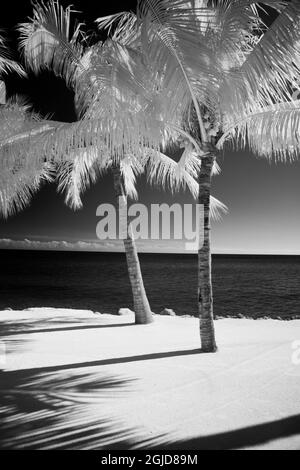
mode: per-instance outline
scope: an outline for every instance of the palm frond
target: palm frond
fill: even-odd
[[[0,76],[2,77],[8,73],[13,72],[15,72],[21,76],[26,76],[26,74],[22,66],[12,59],[11,54],[4,39],[2,35],[0,33]]]
[[[250,148],[255,154],[284,161],[299,158],[300,152],[300,100],[288,102],[275,104],[268,107],[262,108],[257,107],[256,111],[240,117],[236,122],[230,122],[223,135],[218,144],[218,148],[222,148],[225,142],[229,140],[240,147],[245,147],[249,145]]]
[[[255,44],[238,71],[240,78],[238,86],[234,85],[228,80],[223,82],[221,93],[221,105],[224,113],[239,115],[243,107],[243,113],[248,113],[259,104],[262,107],[270,105],[276,102],[286,102],[290,97],[291,84],[299,84],[300,80],[300,43],[299,38],[300,16],[300,4],[298,0],[292,0],[281,11],[270,27],[261,34],[259,41]],[[277,8],[277,2],[273,2]],[[273,6],[270,2],[265,3]]]
[[[65,203],[74,210],[80,209],[82,206],[82,194],[89,188],[91,184],[96,183],[99,177],[110,168],[112,161],[107,154],[102,151],[101,159],[99,156],[100,152],[96,147],[87,147],[85,148],[70,152],[70,153],[66,158],[58,167],[57,171],[58,191],[65,193]]]
[[[221,169],[217,161],[218,160],[214,160],[213,166],[212,169],[212,176],[219,175],[221,173]]]
[[[25,113],[29,113],[32,111],[33,107],[32,103],[29,96],[25,94],[14,94],[16,95],[12,95],[6,100],[6,104],[7,108],[11,109],[14,107]],[[37,119],[38,114],[36,112],[35,115]]]
[[[186,2],[160,0],[139,0],[138,5],[138,18],[141,30],[141,47],[149,61],[157,65],[157,69],[161,71],[161,79],[163,86],[173,97],[182,109],[181,114],[193,103],[199,125],[202,140],[206,140],[206,133],[203,123],[199,103],[209,108],[218,101],[218,85],[221,75],[221,70],[217,61],[203,34],[199,34],[199,28],[194,9],[186,5]]]
[[[155,184],[171,190],[173,192],[180,190],[182,188],[188,188],[195,199],[197,199],[199,191],[199,185],[194,174],[195,169],[193,168],[191,175],[188,171],[188,166],[184,169],[177,163],[169,157],[161,153],[145,151],[148,159],[147,162],[147,176],[148,180],[151,184]],[[215,220],[221,220],[222,214],[226,214],[228,210],[227,206],[217,199],[211,196],[210,201],[210,210],[211,217]],[[198,169],[198,163],[196,165]]]
[[[141,147],[147,147],[156,151],[159,149],[159,142],[161,141],[164,129],[160,122],[150,124],[147,127],[142,115],[143,114],[138,112],[134,115],[129,114],[125,120],[122,114],[113,119],[109,116],[104,117],[103,120],[96,118],[83,119],[79,122],[58,126],[52,134],[45,138],[43,142],[45,150],[50,153],[51,149],[55,161],[63,161],[65,156],[71,152],[84,147],[95,147],[99,149],[101,158],[102,150],[112,158],[113,162],[118,163],[128,154],[139,155]]]
[[[237,71],[253,48],[262,23],[258,11],[262,4],[266,4],[279,11],[283,8],[283,2],[279,0],[267,0],[259,3],[249,0],[221,0],[217,1],[199,0],[190,1],[178,0],[139,0],[138,5],[138,18],[141,23],[141,31],[142,47],[153,63],[159,64],[159,70],[163,70],[167,63],[163,78],[165,86],[169,83],[169,87],[173,92],[173,96],[177,96],[178,90],[186,90],[185,98],[193,101],[196,112],[196,116],[201,128],[200,110],[197,105],[197,101],[204,106],[214,115],[220,104],[220,99],[226,98],[227,88],[234,90],[240,86],[240,81],[244,92],[243,77]],[[184,103],[184,99],[181,95],[177,102]],[[206,131],[200,130],[203,136]],[[181,81],[179,72],[181,69]]]
[[[186,146],[182,154],[178,163],[178,167],[179,171],[184,170],[182,171],[187,171],[189,174],[195,178],[197,178],[201,168],[201,160],[197,154],[191,147],[192,146]]]
[[[252,51],[266,27],[262,19],[261,12],[265,13],[264,6],[270,7],[277,12],[281,12],[287,4],[281,0],[267,0],[260,2],[248,0],[220,0],[216,2],[207,3],[206,9],[213,13],[213,19],[207,15],[206,34],[207,39],[212,45],[215,55],[221,62],[225,71],[234,68],[240,67],[245,61],[247,57]],[[200,9],[200,16],[202,23],[205,21],[204,14],[205,8]]]
[[[0,113],[0,172],[1,212],[5,217],[25,207],[29,203],[34,192],[39,189],[41,181],[49,179],[51,171],[59,165],[59,190],[67,189],[66,202],[74,208],[81,207],[80,194],[87,188],[90,183],[95,181],[99,169],[94,164],[97,158],[96,147],[88,148],[82,139],[76,140],[77,127],[70,124],[45,120],[34,113],[28,111],[28,106],[17,100],[13,100],[1,108]],[[66,131],[69,131],[69,138],[67,146],[61,143],[61,137],[65,137]],[[104,165],[104,155],[98,162]]]
[[[191,144],[189,141],[189,144],[184,146],[184,150],[182,154],[178,163],[179,169],[183,169],[187,171],[190,175],[197,179],[201,168],[201,156],[202,152],[199,154]],[[213,176],[220,174],[221,169],[216,159],[215,159],[213,164],[212,173]]]
[[[142,107],[149,106],[152,98],[151,91],[154,85],[150,83],[149,75],[143,63],[141,53],[118,42],[112,39],[108,39],[104,43],[100,42],[89,48],[83,56],[82,61],[84,68],[78,75],[78,83],[76,100],[81,103],[81,109],[84,109],[84,104],[88,111],[88,115],[102,119],[103,115],[108,114],[113,118],[112,113],[117,117],[121,111],[127,113],[133,113],[137,110],[141,111]]]
[[[16,102],[12,102],[8,103],[0,109],[0,133],[1,145],[8,138],[25,130],[25,126],[31,127],[35,123],[39,121],[36,115],[27,115],[25,107]]]
[[[228,207],[223,203],[214,197],[212,196],[210,196],[210,213],[213,220],[220,221],[222,218],[222,216],[227,214],[228,212]]]
[[[147,177],[150,184],[158,185],[171,191],[172,192],[178,191],[181,187],[188,187],[194,198],[196,198],[198,194],[198,186],[197,182],[192,175],[191,175],[183,168],[176,163],[173,159],[162,153],[146,149],[144,150],[147,161]]]
[[[49,182],[53,181],[54,175],[54,169],[50,163],[40,163],[40,165],[20,165],[13,168],[8,168],[0,173],[0,215],[4,218],[13,215],[27,207],[30,203],[34,194],[39,190],[43,182]]]
[[[121,12],[119,13],[99,18],[95,20],[100,31],[106,31],[109,37],[115,41],[127,46],[132,45],[137,38],[138,33],[137,26],[137,18],[135,14],[131,12]]]
[[[30,168],[34,172],[40,172],[45,162],[50,164],[54,162],[53,148],[55,151],[55,143],[56,141],[55,132],[62,124],[57,122],[41,119],[39,115],[28,111],[29,105],[20,99],[16,98],[0,108],[0,171],[1,175],[14,173],[22,168],[32,174]]]
[[[120,167],[123,179],[124,185],[125,190],[127,195],[133,199],[137,199],[138,195],[136,187],[136,181],[137,177],[141,175],[145,171],[145,167],[142,161],[137,157],[133,155],[128,155],[124,158],[123,158],[120,164]]]
[[[81,60],[83,52],[84,36],[81,23],[75,23],[72,27],[72,15],[75,11],[71,7],[63,8],[57,0],[50,0],[46,3],[42,2],[35,2],[33,8],[33,17],[27,22],[19,24],[18,28],[20,35],[19,47],[24,57],[26,65],[37,74],[42,69],[50,69],[59,76],[63,77],[69,85],[73,86],[77,70],[81,65]]]
[[[252,52],[247,58],[241,70],[248,78],[249,83],[253,84],[253,88],[257,89],[259,85],[269,88],[270,82],[285,93],[287,82],[296,76],[299,77],[299,67],[300,63],[299,59],[300,47],[299,35],[300,19],[300,5],[298,0],[292,0],[284,9],[263,35]],[[255,87],[253,82],[256,79]],[[249,81],[252,76],[253,81]],[[289,97],[289,90],[287,94]]]

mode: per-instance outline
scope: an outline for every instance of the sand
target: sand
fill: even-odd
[[[0,447],[8,449],[196,449],[300,449],[300,320],[286,321],[272,320],[222,319],[216,320],[216,331],[219,350],[214,354],[201,354],[197,318],[156,316],[152,325],[134,325],[133,315],[117,316],[80,310],[41,308],[21,311],[0,311],[1,342],[0,346],[1,432]]]

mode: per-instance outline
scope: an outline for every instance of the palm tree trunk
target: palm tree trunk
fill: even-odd
[[[135,324],[147,324],[152,322],[153,318],[151,310],[144,286],[142,276],[137,250],[136,246],[127,216],[126,217],[127,224],[126,229],[127,237],[123,240],[127,263],[129,277],[131,285],[133,298],[135,317]],[[119,167],[115,166],[113,169],[114,182],[114,186],[117,198],[123,197],[127,198],[126,192],[124,188],[122,175]]]
[[[199,195],[198,202],[204,207],[204,230],[203,245],[199,247],[198,256],[198,303],[200,323],[201,350],[205,352],[215,352],[217,348],[216,344],[213,317],[213,297],[212,290],[211,267],[210,231],[210,201],[212,168],[214,160],[214,156],[210,155],[202,159],[200,175],[199,176]]]

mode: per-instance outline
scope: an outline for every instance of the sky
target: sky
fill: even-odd
[[[219,221],[212,223],[212,253],[300,254],[300,162],[292,163],[269,163],[266,159],[256,157],[245,151],[235,151],[227,150],[219,157],[222,173],[213,179],[213,195],[228,206],[230,212]],[[122,251],[122,243],[109,240],[105,242],[97,240],[96,227],[100,219],[96,215],[97,206],[103,203],[115,203],[112,176],[106,175],[87,191],[83,198],[84,208],[75,212],[65,206],[63,195],[57,193],[55,185],[45,185],[34,198],[29,208],[7,220],[0,220],[0,248],[91,250]],[[34,105],[35,109],[43,114],[51,114],[54,120],[71,121],[75,120],[72,92],[67,89],[63,81],[55,78],[50,74],[44,73],[38,79],[32,76],[27,80],[12,77],[6,81],[9,96],[17,92],[26,94]],[[142,178],[138,183],[139,202],[147,205],[165,203],[193,204],[193,199],[189,194],[182,191],[173,195],[159,188],[151,186]],[[77,18],[87,21],[87,29],[93,29],[93,19],[119,11],[119,1],[73,1],[74,9],[84,11]],[[13,29],[16,23],[24,21],[31,13],[30,1],[22,0],[16,9],[15,3],[7,4],[5,15],[1,17],[0,28],[5,29],[11,45],[14,49],[16,36]],[[179,252],[184,251],[184,245],[181,241],[151,240],[138,241],[139,251],[150,251]],[[122,2],[122,10],[134,9],[135,1],[129,2]],[[65,7],[70,1],[61,1]]]

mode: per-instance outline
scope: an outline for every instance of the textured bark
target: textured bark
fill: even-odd
[[[148,301],[143,282],[141,270],[136,246],[128,221],[128,216],[127,219],[127,237],[123,240],[126,256],[129,277],[131,285],[133,298],[135,317],[135,324],[144,324],[151,323],[153,320],[151,309]],[[119,167],[114,167],[113,170],[114,182],[114,186],[117,198],[121,196],[127,198],[123,183],[121,171],[120,171]]]
[[[204,208],[204,231],[203,246],[199,248],[198,255],[198,304],[200,324],[201,349],[205,352],[215,352],[217,349],[215,337],[213,314],[213,298],[212,289],[211,266],[210,231],[210,201],[212,168],[214,160],[214,156],[210,155],[202,159],[201,169],[199,177],[199,197],[198,201]]]

